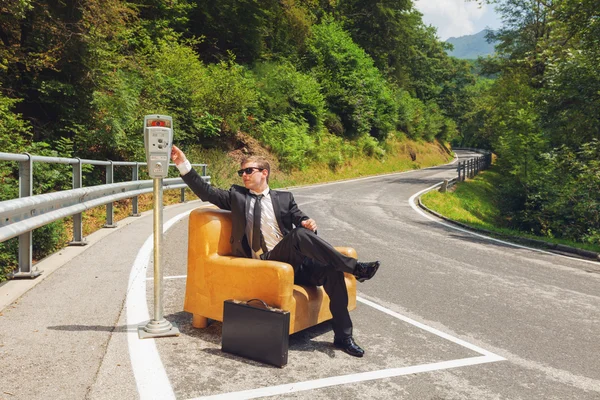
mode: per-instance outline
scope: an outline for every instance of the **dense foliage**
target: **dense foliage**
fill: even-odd
[[[482,80],[472,87],[471,106],[460,122],[463,144],[491,148],[499,155],[499,166],[505,178],[502,188],[504,212],[507,225],[544,235],[598,244],[600,240],[600,173],[598,163],[600,152],[600,37],[600,10],[596,1],[550,0],[492,0],[504,17],[504,28],[490,35],[491,39],[498,40],[498,56],[483,61],[483,71],[498,78],[494,80]]]
[[[134,0],[126,3],[116,0],[90,0],[53,2],[45,0],[18,0],[0,5],[0,141],[4,151],[118,160],[144,159],[140,124],[146,114],[161,113],[173,116],[177,143],[185,148],[200,146],[228,151],[240,146],[239,132],[252,136],[277,156],[281,169],[303,169],[311,162],[323,162],[334,170],[356,154],[385,158],[386,139],[393,135],[428,140],[449,140],[457,134],[456,117],[468,79],[464,63],[446,56],[445,45],[437,40],[434,29],[424,25],[411,0],[396,1],[246,0]],[[16,163],[1,164],[0,201],[16,197]],[[39,190],[58,190],[66,185],[59,169],[41,167]],[[86,173],[86,185],[102,182],[102,170]]]

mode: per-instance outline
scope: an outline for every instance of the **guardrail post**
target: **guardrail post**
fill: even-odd
[[[440,193],[446,193],[447,191],[448,185],[448,181],[446,178],[442,183],[442,184],[439,190]]]
[[[106,222],[104,226],[106,228],[114,228],[117,226],[114,222],[114,217],[113,202],[106,204]],[[106,184],[110,184],[114,183],[114,178],[113,161],[108,161],[111,163],[106,166]]]
[[[82,213],[73,215],[73,240],[68,245],[74,245],[83,246],[88,244],[83,237]],[[80,158],[75,158],[77,159],[77,163],[73,165],[72,185],[73,189],[78,189],[82,187],[82,164]]]
[[[32,270],[32,231],[29,231],[18,236],[18,268],[16,272],[12,272],[8,276],[13,279],[24,278],[34,278],[40,275],[42,273],[38,269]],[[32,196],[33,192],[33,163],[31,155],[26,153],[28,160],[19,162],[19,196],[20,198]]]
[[[138,196],[136,196],[132,198],[132,212],[131,216],[138,217],[141,215],[138,210]],[[135,166],[132,167],[132,181],[136,181],[139,180],[139,163],[137,162],[136,161]]]
[[[458,181],[462,180],[461,179],[461,160],[460,162],[459,160],[457,169],[458,175]]]

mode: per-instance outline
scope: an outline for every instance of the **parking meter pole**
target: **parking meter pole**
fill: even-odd
[[[162,256],[163,228],[163,203],[162,178],[156,178],[153,180],[154,206],[153,223],[154,245],[154,320],[159,321],[163,320],[163,272],[161,254]]]
[[[163,178],[153,178],[154,209],[153,213],[154,253],[154,318],[148,322],[145,326],[138,327],[138,332],[140,339],[149,338],[173,336],[179,336],[180,333],[178,328],[164,318],[163,311],[163,276],[161,252],[162,248],[163,230],[163,190],[162,188]]]

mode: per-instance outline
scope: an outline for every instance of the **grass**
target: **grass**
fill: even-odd
[[[415,142],[414,141],[390,141],[388,155],[382,159],[370,157],[358,157],[348,160],[334,170],[324,163],[315,163],[303,170],[286,173],[275,171],[270,181],[270,187],[279,188],[343,180],[361,177],[418,169],[443,164],[452,160],[452,156],[439,145],[423,142]],[[416,160],[411,159],[410,153],[416,154]]]
[[[586,243],[575,242],[570,240],[540,236],[506,227],[506,221],[501,212],[498,203],[502,199],[497,187],[502,178],[493,168],[481,173],[473,179],[457,183],[453,190],[444,193],[434,190],[424,194],[421,198],[422,203],[428,208],[450,219],[474,228],[486,230],[492,234],[505,238],[511,238],[516,241],[522,238],[535,240],[556,245],[562,245],[600,253],[600,246]]]

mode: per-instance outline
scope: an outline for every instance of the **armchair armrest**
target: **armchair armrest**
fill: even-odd
[[[335,247],[336,250],[341,253],[349,257],[351,257],[357,259],[357,253],[354,248],[350,247]]]
[[[210,308],[218,308],[220,314],[222,314],[223,301],[230,299],[247,300],[254,298],[259,298],[272,306],[283,309],[290,309],[293,305],[293,292],[294,272],[292,266],[286,263],[243,258],[213,254],[203,261],[202,273],[196,275],[197,280],[196,285],[202,289],[198,291],[197,296],[205,297]]]

